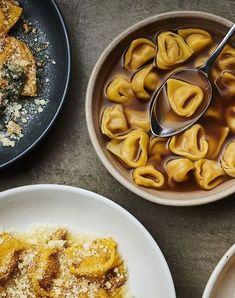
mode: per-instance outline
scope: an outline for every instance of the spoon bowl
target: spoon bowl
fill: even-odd
[[[155,135],[159,137],[169,137],[177,134],[185,130],[195,123],[207,109],[211,101],[212,97],[212,87],[209,79],[207,73],[199,69],[188,69],[184,70],[181,70],[171,75],[153,95],[152,99],[152,103],[150,109],[150,122],[151,132]],[[192,116],[188,117],[180,116],[174,113],[171,108],[167,99],[167,85],[170,79],[174,79],[182,81],[187,83],[196,85],[202,89],[204,94],[202,102],[198,108]]]

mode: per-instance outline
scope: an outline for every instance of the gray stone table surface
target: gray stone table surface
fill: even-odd
[[[59,5],[65,17],[71,38],[73,54],[73,73],[67,100],[63,110],[57,122],[45,140],[28,156],[11,168],[0,173],[0,189],[3,190],[18,186],[39,183],[57,183],[76,186],[91,190],[110,198],[125,208],[141,221],[158,243],[164,254],[171,270],[176,287],[177,297],[184,298],[200,298],[205,285],[214,267],[224,253],[235,241],[235,203],[232,197],[210,205],[190,208],[176,208],[157,205],[143,200],[122,187],[105,169],[97,157],[91,145],[86,127],[84,109],[85,93],[88,80],[93,67],[100,54],[113,38],[129,26],[136,22],[152,15],[171,10],[200,10],[214,13],[235,21],[235,0],[91,0],[58,0]],[[143,266],[148,266],[144,262],[143,257]]]

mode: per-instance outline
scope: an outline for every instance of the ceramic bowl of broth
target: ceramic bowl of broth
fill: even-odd
[[[160,14],[139,22],[122,33],[106,48],[95,65],[88,84],[86,98],[86,117],[89,134],[95,150],[102,163],[113,176],[117,180],[128,189],[143,198],[156,203],[175,206],[187,206],[204,204],[218,200],[231,195],[235,190],[235,100],[235,46],[231,40],[217,60],[210,74],[213,91],[213,96],[211,104],[202,118],[195,124],[184,132],[170,138],[157,138],[150,132],[149,117],[149,108],[151,104],[151,96],[171,74],[182,69],[199,67],[203,64],[232,25],[232,22],[221,17],[203,12],[185,11]],[[185,79],[171,80],[167,86],[167,105],[177,116],[178,121],[190,119],[205,98],[205,91],[198,81],[190,82]]]

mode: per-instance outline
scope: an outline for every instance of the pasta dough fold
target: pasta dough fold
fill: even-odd
[[[117,103],[123,104],[134,98],[135,96],[134,92],[132,88],[131,84],[128,79],[120,75],[119,75],[115,77],[108,86],[106,91],[107,97],[110,101]]]
[[[195,177],[197,182],[200,187],[206,190],[208,190],[212,189],[224,181],[225,176],[225,172],[223,170],[220,166],[218,162],[211,160],[205,159],[201,159],[196,162],[195,163]]]
[[[205,136],[205,132],[202,126],[198,124],[195,124],[190,128],[183,133],[172,137],[170,141],[169,146],[170,150],[174,153],[188,158],[192,160],[197,160],[205,157],[208,151],[209,145],[207,141]]]
[[[140,129],[136,129],[125,135],[120,136],[113,139],[108,143],[107,148],[107,149],[121,159],[127,166],[131,168],[135,168],[140,167],[145,165],[147,161],[147,150],[149,142],[149,138],[148,134],[144,131]]]
[[[149,39],[145,38],[138,38],[132,42],[125,55],[124,60],[124,65],[126,69],[135,70],[139,69],[139,68],[147,62],[155,57],[156,53],[156,47],[153,42]]]
[[[169,79],[167,82],[167,93],[168,99],[170,106],[175,113],[180,116],[189,117],[193,115],[196,111],[202,102],[204,97],[203,92],[201,88],[195,85],[187,83],[183,81],[175,79]]]
[[[208,140],[209,148],[206,157],[208,159],[216,159],[227,137],[229,132],[229,128],[227,127],[225,127],[217,123],[217,121],[211,121],[204,125],[205,132],[207,137],[207,142]]]
[[[151,138],[149,145],[148,152],[149,161],[152,162],[152,161],[156,162],[160,162],[164,156],[167,156],[170,152],[168,148],[168,139],[164,138],[156,137],[152,138]]]
[[[229,143],[227,147],[226,147],[221,159],[221,164],[224,170],[227,174],[228,175],[232,177],[235,177],[235,141],[231,141],[233,142]]]
[[[156,169],[151,165],[147,165],[147,166],[140,167],[135,169],[133,172],[133,179],[136,184],[142,186],[149,188],[148,187],[156,189],[162,188],[164,184],[164,180],[165,180],[163,175],[160,171]]]
[[[128,130],[128,126],[125,115],[123,109],[121,105],[116,105],[114,106],[105,108],[102,118],[101,123],[101,127],[102,133],[106,135],[110,138],[113,138],[118,134],[126,132]]]
[[[132,87],[135,93],[138,98],[144,101],[148,101],[150,99],[150,95],[148,91],[146,90],[153,91],[157,88],[157,87],[159,83],[159,79],[157,74],[153,71],[152,72],[153,66],[154,65],[149,65],[145,67],[144,67],[137,72],[135,74],[132,79]]]
[[[235,75],[229,72],[224,72],[216,79],[215,83],[219,91],[222,96],[234,96],[235,94]]]
[[[179,183],[187,181],[190,177],[190,171],[191,173],[194,169],[194,162],[186,158],[176,158],[178,159],[173,159],[168,161],[166,165],[166,169],[168,176],[168,181],[169,185],[173,187],[177,181],[178,184]]]
[[[221,121],[223,118],[223,107],[220,99],[217,98],[212,100],[209,107],[206,111],[204,115],[204,117],[208,117],[213,118],[219,121]]]
[[[139,128],[149,132],[150,129],[150,124],[149,115],[148,111],[140,111],[136,110],[126,109],[125,112],[126,117],[127,121],[131,128]]]
[[[159,34],[157,40],[158,46],[158,50],[156,60],[158,68],[163,69],[170,69],[177,65],[182,63],[186,61],[193,54],[193,50],[189,47],[182,37],[172,32],[168,31],[167,32],[163,32]]]
[[[186,29],[182,29],[178,30],[178,34],[183,38],[194,52],[198,52],[200,51],[211,44],[212,44],[213,40],[213,39],[210,33],[204,30],[195,28],[188,28]]]
[[[235,49],[232,47],[228,45],[227,44],[219,56],[216,61],[216,64],[222,72],[223,71],[233,70],[235,66]]]

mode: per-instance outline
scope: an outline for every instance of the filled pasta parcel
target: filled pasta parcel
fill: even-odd
[[[127,269],[124,261],[119,253],[117,241],[111,238],[95,238],[88,235],[73,234],[65,228],[61,227],[57,228],[53,228],[47,227],[38,227],[30,231],[22,233],[6,232],[0,234],[0,297],[25,297],[33,297],[31,298],[45,297],[62,298],[60,297],[83,298],[123,298],[127,297],[127,284],[128,278]]]

